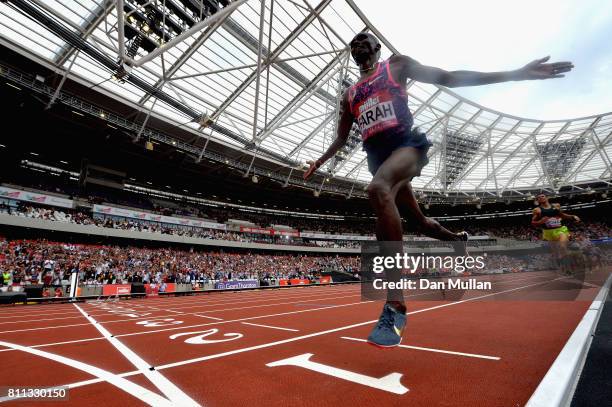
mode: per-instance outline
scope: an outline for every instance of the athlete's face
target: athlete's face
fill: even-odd
[[[380,50],[380,46],[373,37],[365,34],[357,34],[349,44],[351,49],[351,54],[356,63],[361,65],[362,64],[369,62],[369,60],[376,56],[377,52]]]
[[[549,201],[548,200],[545,194],[540,194],[538,195],[537,195],[536,199],[538,203],[539,204],[545,204]]]

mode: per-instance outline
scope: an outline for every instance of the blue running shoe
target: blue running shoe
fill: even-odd
[[[387,303],[384,307],[378,322],[368,337],[367,342],[375,346],[384,348],[389,347],[394,347],[400,344],[407,319],[405,312],[399,311],[391,305]]]

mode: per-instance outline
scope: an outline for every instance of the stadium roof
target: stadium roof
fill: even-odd
[[[382,55],[384,59],[397,51],[367,20],[352,0],[238,0],[230,1],[194,0],[10,0],[0,6],[0,32],[3,44],[26,54],[33,54],[69,77],[88,83],[100,90],[145,111],[251,154],[270,159],[290,167],[318,158],[335,137],[338,94],[358,77],[358,71],[351,61],[347,43],[359,30],[373,31],[384,43]],[[413,183],[416,189],[438,194],[463,194],[470,197],[501,196],[510,190],[522,195],[540,189],[555,190],[570,185],[578,187],[595,182],[608,184],[612,176],[612,114],[555,121],[542,121],[516,117],[491,110],[463,98],[443,87],[413,82],[408,83],[409,105],[417,124],[435,144],[430,150],[430,163]],[[348,148],[322,168],[337,179],[366,182],[371,178],[358,137]]]

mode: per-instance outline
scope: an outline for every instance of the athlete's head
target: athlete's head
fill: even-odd
[[[351,54],[355,62],[359,65],[372,64],[378,60],[380,56],[381,44],[375,36],[367,32],[360,32],[350,41],[349,45],[351,50]]]
[[[548,198],[545,193],[541,193],[536,196],[536,201],[538,205],[546,205],[548,202]]]

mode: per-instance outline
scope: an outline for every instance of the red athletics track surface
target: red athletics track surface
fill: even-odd
[[[362,302],[359,285],[328,286],[218,293],[185,297],[154,298],[114,302],[99,302],[6,307],[0,315],[0,349],[2,386],[47,387],[69,385],[69,400],[51,403],[12,400],[8,405],[126,406],[152,404],[226,406],[349,405],[404,406],[518,406],[526,403],[577,325],[599,289],[605,276],[572,294],[576,299],[567,301],[568,289],[578,285],[570,278],[543,272],[481,277],[493,281],[494,291],[467,292],[462,301],[427,300],[427,294],[410,292],[408,326],[400,348],[382,350],[363,343],[380,312],[381,302]],[[307,366],[266,366],[298,355]]]

